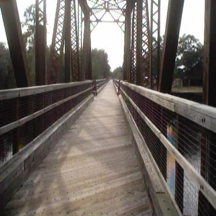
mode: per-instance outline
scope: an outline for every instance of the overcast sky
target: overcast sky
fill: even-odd
[[[104,49],[108,53],[110,65],[113,71],[117,66],[122,66],[123,58],[123,54],[124,36],[122,32],[116,24],[99,24],[96,28],[92,33],[92,48]],[[196,37],[203,43],[204,25],[204,0],[185,0],[185,4],[182,23],[181,28],[181,35],[185,33],[194,35]],[[52,35],[53,27],[56,5],[57,0],[47,0],[48,37],[48,44],[50,44]],[[161,35],[164,35],[165,26],[167,10],[168,0],[161,0]],[[23,15],[25,8],[34,3],[36,0],[17,0],[18,7],[21,21],[23,20]],[[0,17],[0,41],[7,42],[6,38],[3,24],[1,15]]]

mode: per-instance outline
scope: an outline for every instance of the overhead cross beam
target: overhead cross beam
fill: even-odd
[[[126,0],[88,0],[88,2],[91,12],[91,17],[92,31],[94,30],[99,23],[116,23],[124,33],[125,17],[125,13],[127,2]]]

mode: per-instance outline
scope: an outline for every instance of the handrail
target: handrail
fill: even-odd
[[[0,91],[0,165],[4,164],[11,157],[18,152],[51,126],[63,116],[92,94],[93,94],[93,81],[84,81],[82,82],[68,83],[34,87],[13,89]],[[97,88],[100,89],[106,82],[105,78],[97,81]]]
[[[201,210],[203,215],[205,213],[202,206],[203,203],[213,207],[208,207],[208,213],[214,214],[216,210],[216,189],[215,174],[216,153],[215,149],[216,135],[216,108],[211,107],[191,101],[167,94],[162,93],[122,81],[114,80],[116,89],[120,89],[120,93],[124,102],[146,145],[154,161],[157,166],[161,176],[166,184],[165,188],[169,188],[169,193],[178,206],[182,213],[187,214],[187,208],[192,208],[190,201],[193,200],[194,210],[193,214],[198,214]],[[174,182],[170,183],[170,178],[174,171]],[[187,180],[189,185],[184,185]],[[195,192],[191,189],[194,188]]]
[[[142,118],[154,132],[155,134],[161,141],[167,150],[182,167],[186,173],[188,177],[198,185],[199,185],[200,189],[205,196],[212,205],[216,208],[216,192],[209,184],[194,168],[185,158],[171,143],[155,125],[149,119],[136,105],[130,98],[126,93],[124,90],[121,90],[130,102],[134,108],[135,108]]]
[[[179,114],[203,127],[204,127],[216,133],[216,108],[212,107],[202,104],[185,99],[184,99],[174,96],[168,94],[164,94],[156,91],[132,84],[122,81],[120,83],[128,87],[132,90],[144,96],[165,108],[170,110],[171,111]]]
[[[50,84],[51,85],[35,86],[31,87],[19,88],[4,90],[0,90],[0,101],[1,101],[14,98],[21,97],[43,93],[51,91],[63,89],[67,88],[74,87],[78,86],[92,83],[91,79],[87,81],[75,82],[68,83]]]

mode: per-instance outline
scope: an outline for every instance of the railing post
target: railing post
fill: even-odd
[[[15,134],[13,142],[13,155],[17,153],[19,150],[20,138],[19,127],[15,129]],[[20,109],[19,98],[16,98],[16,120],[19,120],[19,115]]]
[[[176,170],[175,173],[175,199],[181,212],[183,213],[184,201],[184,171],[182,167],[176,162],[175,163]],[[184,140],[185,139],[187,134],[186,135],[185,130],[181,130],[182,124],[181,126],[181,121],[182,117],[178,115],[177,118],[177,132],[176,143],[176,147],[180,153],[184,156],[184,150],[185,146],[181,143],[182,139]]]
[[[93,80],[93,93],[96,97],[97,95],[97,80],[95,80],[97,79]]]
[[[119,80],[118,83],[118,90],[117,95],[119,96],[121,93],[121,80]]]

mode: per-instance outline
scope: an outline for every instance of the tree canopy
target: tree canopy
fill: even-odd
[[[93,49],[92,52],[92,65],[93,79],[97,79],[108,78],[110,75],[110,67],[108,58],[108,54],[103,50]]]
[[[118,79],[122,80],[123,78],[123,68],[122,67],[118,67],[113,71],[112,76],[113,77],[111,78]]]
[[[182,78],[193,77],[198,79],[202,79],[203,67],[203,46],[199,40],[192,35],[187,35],[185,34],[180,38],[177,52],[176,65],[174,76],[174,78]]]

